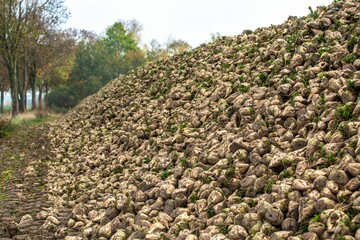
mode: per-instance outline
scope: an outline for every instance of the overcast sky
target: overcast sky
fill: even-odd
[[[142,35],[143,43],[148,43],[152,39],[156,39],[161,43],[166,42],[169,37],[184,40],[195,47],[204,42],[209,41],[211,34],[219,32],[222,35],[232,36],[240,34],[243,30],[248,29],[254,30],[259,27],[266,27],[272,24],[279,24],[285,21],[289,15],[296,16],[303,16],[309,13],[308,7],[311,6],[314,10],[316,6],[328,5],[334,0],[180,0],[65,0],[65,3],[71,13],[71,17],[65,25],[65,27],[69,27],[94,31],[99,34],[104,33],[106,28],[111,25],[117,20],[122,19],[126,20],[135,19],[142,24],[143,28]]]

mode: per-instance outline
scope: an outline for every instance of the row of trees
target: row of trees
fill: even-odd
[[[51,93],[47,95],[45,99],[48,106],[61,111],[66,110],[74,106],[85,97],[94,93],[111,80],[149,62],[170,56],[190,49],[190,45],[183,40],[169,39],[167,43],[161,45],[157,40],[152,40],[150,45],[141,45],[141,34],[142,26],[135,20],[129,21],[118,21],[108,28],[103,36],[99,36],[89,32],[83,31],[77,43],[77,48],[72,69],[69,75],[69,79],[66,83],[55,89]]]
[[[13,116],[26,110],[26,92],[30,86],[33,91],[33,95],[35,95],[38,73],[42,71],[44,75],[55,59],[48,49],[53,45],[52,40],[59,37],[59,25],[66,20],[67,16],[66,9],[63,4],[63,0],[0,0],[0,51],[1,69],[0,74],[1,110],[3,110],[3,101],[4,91],[10,90],[12,103],[11,108]],[[32,107],[36,107],[35,100]]]
[[[106,30],[105,35],[98,35],[88,31],[71,29],[61,30],[60,26],[67,19],[68,14],[62,0],[0,0],[0,112],[4,112],[4,93],[10,91],[12,100],[11,109],[13,116],[27,109],[26,91],[31,90],[32,94],[32,109],[43,108],[42,100],[44,93],[47,105],[56,109],[65,110],[74,106],[83,98],[94,93],[111,80],[122,74],[126,74],[130,70],[152,61],[190,49],[190,45],[181,40],[170,39],[164,46],[154,39],[149,46],[141,45],[141,26],[136,20],[116,22]],[[38,94],[38,101],[35,100]]]

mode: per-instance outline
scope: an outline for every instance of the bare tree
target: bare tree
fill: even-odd
[[[126,21],[124,20],[120,20],[120,21],[128,32],[132,35],[132,37],[137,43],[138,45],[141,41],[141,32],[143,29],[143,27],[137,20],[133,19],[131,20]]]

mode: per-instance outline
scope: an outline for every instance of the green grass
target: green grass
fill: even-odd
[[[11,124],[5,128],[1,130],[0,131],[0,138],[5,137],[7,137],[19,127],[15,126],[17,125]]]
[[[286,51],[290,53],[294,53],[296,49],[297,44],[299,37],[298,33],[293,33],[293,34],[287,37],[286,39],[287,43],[285,49],[286,47]]]
[[[255,207],[256,203],[255,200],[251,199],[250,200],[248,204],[251,208]]]
[[[0,189],[0,202],[4,201],[6,198],[5,192],[4,194]]]
[[[315,214],[313,218],[312,217],[312,222],[320,222],[321,218],[320,219],[320,214]]]
[[[119,174],[123,173],[123,167],[119,166],[116,167],[111,171],[115,174]]]
[[[244,198],[246,196],[245,191],[244,191],[240,189],[241,190],[237,190],[236,192],[236,196],[240,198]]]
[[[220,225],[219,224],[218,229],[220,233],[225,235],[229,233],[229,226],[225,225]]]
[[[191,201],[192,203],[196,203],[196,201],[200,199],[198,195],[194,193],[194,194],[191,195]]]
[[[231,157],[229,158],[228,159],[228,167],[226,171],[225,170],[225,175],[227,178],[231,178],[234,177],[235,173],[234,159]]]
[[[357,142],[358,141],[350,141],[349,146],[354,149],[356,148]]]
[[[357,43],[357,37],[354,35],[352,35],[350,39],[348,41],[347,47],[349,52],[353,52],[353,50],[355,46]]]
[[[347,104],[343,104],[345,105],[339,105],[337,109],[337,113],[339,118],[341,118],[345,120],[350,120],[352,116],[351,110],[349,105]]]
[[[260,72],[259,76],[258,74],[258,77],[261,82],[260,81],[260,86],[267,87],[268,87],[267,75],[263,72]]]
[[[212,208],[210,208],[207,210],[207,214],[208,218],[210,218],[216,215],[214,208],[210,207]]]
[[[352,223],[350,217],[345,217],[343,220],[344,225],[350,227]]]
[[[187,160],[186,158],[182,158],[180,159],[180,163],[184,168],[188,168],[192,166],[191,165]]]
[[[163,180],[169,177],[170,175],[170,174],[169,170],[164,170],[166,171],[163,171],[160,175],[161,180]]]
[[[320,54],[320,57],[323,53],[328,52],[330,51],[330,48],[325,47],[322,47],[320,48],[319,48],[317,52]]]
[[[346,237],[342,235],[339,235],[337,239],[338,240],[346,240]]]
[[[283,166],[290,166],[292,162],[291,158],[287,157],[286,157],[282,159],[282,162]]]
[[[285,170],[283,171],[279,174],[279,177],[284,178],[289,178],[294,177],[294,173],[289,172],[291,171]]]
[[[308,232],[309,222],[310,221],[306,221],[306,220],[302,222],[301,221],[299,228],[301,232]]]
[[[271,193],[272,191],[272,187],[276,182],[275,180],[271,179],[267,181],[264,187],[264,192],[267,193]]]
[[[178,126],[176,125],[167,125],[166,130],[166,132],[174,133],[178,130]]]
[[[11,180],[12,179],[12,175],[13,171],[11,170],[7,170],[3,171],[0,175],[0,181],[4,181],[7,182]]]
[[[345,212],[347,216],[351,219],[353,219],[359,212],[359,210],[352,208],[349,209],[345,211]]]
[[[242,84],[234,84],[232,87],[233,91],[236,92],[246,93],[250,90],[250,86],[249,86]]]
[[[147,157],[146,157],[143,159],[143,163],[146,164],[150,163],[151,159]]]
[[[26,119],[21,116],[21,115],[14,117],[9,125],[3,129],[0,130],[0,137],[6,137],[10,136],[13,132],[17,131],[19,128],[24,127],[29,127],[38,125],[55,119],[59,116],[58,115],[52,114],[51,114],[46,117],[40,117],[32,119]]]
[[[3,201],[6,197],[5,193],[2,192],[2,190],[7,183],[10,182],[13,177],[13,171],[11,170],[5,170],[0,173],[0,201]]]
[[[314,18],[315,19],[319,17],[319,15],[315,9],[314,11],[310,5],[308,8],[310,12],[310,16]]]
[[[14,210],[10,210],[10,212],[9,212],[11,216],[16,217],[17,212]]]
[[[226,170],[225,175],[227,178],[231,178],[234,177],[235,173],[235,168],[234,167],[230,167]]]
[[[357,58],[357,56],[355,54],[351,53],[347,55],[343,58],[344,61],[351,64],[354,63]]]
[[[206,184],[208,184],[212,182],[212,178],[208,176],[209,177],[205,177],[201,178],[201,181]]]
[[[355,81],[351,79],[348,79],[347,82],[347,86],[349,90],[354,91],[355,91]]]

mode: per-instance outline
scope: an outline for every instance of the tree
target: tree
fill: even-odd
[[[146,60],[144,51],[141,50],[141,49],[137,49],[132,51],[127,52],[121,62],[121,71],[122,73],[126,73],[132,70],[145,64]]]
[[[150,46],[145,45],[146,57],[148,62],[152,62],[166,57],[167,56],[167,52],[156,39],[152,39],[150,42]]]
[[[172,40],[169,40],[167,44],[167,51],[169,56],[174,56],[172,55],[178,54],[182,52],[187,51],[191,49],[191,46],[186,42],[180,39],[176,40],[176,39]]]
[[[141,40],[141,32],[143,29],[142,25],[136,20],[134,19],[128,21],[120,20],[120,22],[124,27],[133,40],[135,40],[137,44],[140,44]]]
[[[23,59],[22,57],[19,62],[17,67],[19,68],[17,70],[18,74],[17,79],[18,91],[19,111],[20,112],[24,112],[26,108],[26,93],[28,85],[28,74],[27,69],[28,71],[28,64],[27,59],[24,55]]]
[[[135,38],[140,28],[138,24],[132,22],[131,26],[131,30],[127,30],[124,26],[122,22],[118,21],[108,28],[104,37],[100,38],[94,38],[90,41],[83,40],[79,42],[74,68],[71,75],[71,81],[75,84],[82,84],[91,79],[92,84],[89,85],[96,87],[104,85],[121,74],[124,74],[132,69],[141,65],[145,62],[145,58]],[[99,89],[92,89],[90,94],[91,94]],[[84,93],[83,96],[88,95],[88,93]]]
[[[8,83],[7,79],[8,75],[4,66],[0,65],[0,113],[3,113],[5,109],[4,108],[4,94],[8,89]]]
[[[114,54],[119,54],[120,56],[124,56],[128,51],[132,51],[137,49],[138,48],[136,39],[133,37],[137,35],[132,32],[128,31],[120,21],[119,21],[117,22],[116,22],[111,26],[107,29],[105,38],[103,40],[105,44],[105,45],[110,52]]]
[[[63,85],[68,79],[74,63],[76,45],[74,36],[72,31],[47,31],[38,42],[34,46],[33,52],[30,57],[30,82],[33,98],[33,109],[36,109],[36,89],[39,93],[39,97],[38,101],[40,110],[42,107],[42,94],[45,90],[45,94],[50,90],[48,89],[58,86]]]
[[[170,37],[168,41],[165,45],[165,49],[156,39],[153,39],[150,43],[150,47],[149,47],[145,45],[146,57],[148,62],[150,62],[165,58],[165,57],[172,56],[191,49],[191,46],[186,42],[180,39],[173,39]]]
[[[145,54],[139,47],[141,26],[135,20],[127,22],[118,21],[108,28],[104,37],[88,35],[86,31],[80,31],[80,40],[78,43],[73,66],[67,86],[60,86],[45,97],[46,104],[51,107],[64,110],[74,106],[83,98],[94,93],[111,80],[145,63]]]
[[[10,0],[0,0],[0,53],[7,69],[9,77],[9,83],[11,92],[12,106],[12,114],[17,115],[19,111],[18,98],[18,75],[17,71],[21,54],[29,39],[30,38],[40,36],[43,32],[37,28],[33,28],[34,24],[40,22],[45,23],[49,26],[54,27],[58,25],[66,14],[63,5],[63,0],[18,0],[14,1]]]

